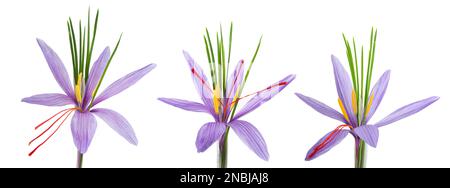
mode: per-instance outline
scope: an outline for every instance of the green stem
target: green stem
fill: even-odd
[[[222,144],[219,144],[219,152],[218,167],[221,168],[227,168],[227,164],[228,148],[228,135],[230,127],[228,126],[227,125],[226,131],[223,137],[223,141]]]
[[[78,151],[77,152],[77,166],[75,167],[80,168],[82,168],[83,158],[83,154]]]
[[[366,162],[366,145],[364,141],[360,139],[356,139],[355,142],[355,168],[365,168]]]

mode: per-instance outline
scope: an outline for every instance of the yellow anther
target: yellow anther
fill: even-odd
[[[338,99],[338,102],[340,107],[345,119],[348,121],[346,122],[350,122],[346,111],[342,102],[341,99]]]
[[[367,116],[370,111],[371,107],[374,97],[374,95],[371,95],[368,103],[366,107],[365,113],[365,117],[367,117]]]
[[[356,94],[354,90],[352,90],[352,104],[353,112],[356,113],[357,111],[357,105]]]
[[[76,99],[79,104],[81,104],[82,98],[82,91],[81,93],[82,87],[81,89],[83,79],[82,78],[82,73],[79,73],[78,78],[77,85],[76,83],[75,89],[75,93]]]
[[[216,114],[220,113],[219,112],[220,100],[220,91],[218,87],[214,89],[213,98],[214,109]]]

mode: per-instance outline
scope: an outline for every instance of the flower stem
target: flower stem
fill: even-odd
[[[82,168],[83,158],[83,154],[78,151],[77,152],[77,166],[75,167],[80,168]]]
[[[366,162],[366,145],[364,141],[358,138],[358,139],[355,140],[355,168],[365,168]]]
[[[228,135],[230,127],[228,125],[227,127],[224,136],[223,136],[221,144],[219,144],[219,148],[218,165],[219,168],[227,168],[227,164],[228,148]]]

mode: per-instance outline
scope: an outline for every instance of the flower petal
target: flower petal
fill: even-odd
[[[254,152],[262,159],[267,161],[269,159],[269,155],[266,143],[264,139],[260,133],[253,125],[248,122],[240,120],[235,120],[230,123],[231,128],[232,128],[241,140]]]
[[[243,60],[240,60],[236,66],[233,73],[232,74],[228,80],[227,85],[227,97],[230,101],[228,102],[231,103],[235,96],[237,91],[241,84],[243,80],[244,71],[245,67],[244,62]]]
[[[212,97],[212,90],[210,86],[208,85],[209,83],[207,77],[204,73],[202,69],[193,59],[189,54],[188,52],[184,51],[183,52],[184,56],[186,60],[188,63],[192,77],[193,80],[196,88],[203,102],[210,111],[214,112]]]
[[[84,109],[88,108],[88,106],[91,101],[93,92],[98,85],[98,83],[105,69],[106,65],[109,60],[110,56],[110,51],[109,47],[106,47],[99,57],[94,63],[90,71],[87,84],[86,86],[86,90],[84,99],[83,104]]]
[[[332,108],[321,102],[317,100],[307,96],[305,96],[299,93],[295,93],[298,97],[308,105],[314,109],[318,112],[324,115],[342,122],[344,123],[348,123],[347,122],[342,114]]]
[[[396,121],[400,120],[416,113],[420,111],[425,108],[439,99],[439,97],[435,96],[433,96],[407,105],[393,112],[377,123],[376,122],[375,126],[380,127],[390,124]]]
[[[140,69],[130,73],[123,77],[119,79],[107,87],[94,101],[92,106],[93,106],[117,94],[123,91],[129,87],[133,85],[154,68],[157,66],[154,64],[150,64]]]
[[[259,92],[245,104],[242,108],[234,117],[232,121],[237,119],[254,110],[264,103],[271,99],[273,97],[280,92],[295,79],[295,75],[289,75],[283,79],[278,82]]]
[[[342,102],[348,116],[351,125],[355,125],[357,124],[357,120],[354,111],[353,113],[352,102],[352,93],[353,89],[352,82],[347,71],[344,68],[340,62],[338,58],[333,55],[331,56],[334,72],[335,78],[335,82],[339,98]]]
[[[353,129],[353,132],[362,139],[369,145],[375,148],[377,145],[378,140],[379,136],[379,132],[378,127],[371,125],[364,125]]]
[[[46,94],[42,94],[34,95],[30,97],[24,98],[23,97],[22,102],[30,103],[31,104],[35,104],[47,106],[63,106],[71,104],[76,104],[74,100],[66,95],[64,94],[53,93],[50,93]]]
[[[203,152],[207,149],[215,142],[221,138],[221,137],[224,133],[226,129],[226,125],[224,123],[218,122],[211,122],[203,125],[199,130],[196,141],[197,152]]]
[[[366,118],[366,122],[369,122],[370,119],[373,115],[381,102],[387,88],[389,81],[390,75],[390,71],[388,70],[383,74],[374,86],[371,92],[369,100],[371,104],[371,105],[368,112],[364,112],[367,114]]]
[[[305,159],[307,161],[313,160],[314,159],[327,152],[342,141],[348,134],[350,132],[347,130],[334,130],[328,133],[323,137],[309,150]]]
[[[89,147],[96,130],[97,125],[95,117],[89,112],[80,112],[77,110],[74,115],[72,119],[71,125],[71,129],[74,143],[80,153],[84,153],[87,152],[88,148]]]
[[[159,100],[170,105],[183,109],[188,111],[199,112],[204,112],[209,113],[209,112],[205,105],[204,105],[200,103],[179,99],[169,98],[158,98],[158,100]]]
[[[45,57],[49,67],[55,79],[59,85],[63,90],[69,97],[74,98],[74,94],[73,87],[70,81],[67,70],[61,60],[55,52],[42,40],[41,39],[37,39],[37,41]]]
[[[99,108],[91,110],[92,113],[100,118],[104,121],[115,131],[124,138],[130,143],[137,146],[138,142],[135,133],[132,127],[128,121],[120,114],[119,113],[109,109]]]

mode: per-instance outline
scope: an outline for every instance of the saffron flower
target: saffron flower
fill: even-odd
[[[207,28],[204,38],[207,53],[210,67],[210,71],[212,80],[210,84],[206,75],[202,69],[186,51],[183,51],[185,59],[187,60],[193,81],[203,103],[194,102],[180,99],[168,98],[158,98],[163,102],[168,104],[189,111],[209,113],[215,121],[206,123],[199,129],[196,141],[196,147],[198,152],[203,152],[209,148],[214,142],[219,141],[219,167],[224,168],[227,166],[227,144],[229,129],[231,128],[244,143],[259,157],[264,160],[269,160],[269,155],[266,143],[263,137],[256,127],[247,121],[241,120],[241,117],[251,112],[270,99],[286,87],[296,76],[290,75],[273,84],[262,90],[246,95],[241,95],[243,89],[246,83],[249,73],[259,49],[261,42],[260,38],[258,46],[248,68],[246,73],[244,72],[245,68],[244,60],[240,60],[235,67],[234,71],[228,77],[228,70],[230,58],[232,31],[233,26],[231,23],[228,57],[228,61],[225,61],[225,49],[222,34],[222,30],[216,34],[218,47],[217,54],[218,54],[216,63],[214,53]],[[243,99],[252,96],[254,96],[236,113],[235,113],[239,102]]]
[[[61,106],[72,105],[72,107],[60,111],[35,127],[36,130],[43,127],[44,124],[52,122],[45,130],[29,142],[30,146],[44,134],[49,134],[47,138],[35,147],[29,154],[30,156],[53,136],[68,118],[72,114],[74,114],[71,121],[71,129],[74,143],[78,151],[77,167],[81,167],[83,154],[86,153],[95,133],[97,125],[95,115],[107,123],[110,127],[131,144],[137,145],[138,141],[134,131],[129,122],[120,114],[114,110],[103,108],[94,108],[98,104],[123,91],[134,84],[153,69],[155,65],[151,64],[128,74],[109,85],[103,92],[96,96],[98,90],[101,84],[107,70],[120,42],[120,37],[111,56],[110,50],[107,46],[90,68],[90,58],[92,54],[98,17],[98,10],[96,19],[92,41],[90,41],[90,29],[88,29],[87,40],[88,41],[86,46],[86,28],[80,36],[80,51],[77,51],[74,32],[71,19],[68,20],[69,37],[72,55],[74,75],[74,84],[72,85],[67,71],[63,63],[54,50],[47,45],[42,39],[36,39],[44,55],[50,69],[56,81],[65,93],[48,93],[35,95],[22,99],[23,102],[47,106]],[[46,132],[53,128],[51,134]],[[80,23],[80,33],[81,31],[81,21]]]
[[[430,97],[404,106],[393,112],[381,120],[373,124],[369,122],[380,104],[386,91],[389,82],[390,74],[389,70],[382,75],[373,87],[369,94],[370,82],[372,73],[377,32],[372,30],[366,78],[364,81],[364,71],[363,54],[361,54],[360,64],[358,64],[357,55],[353,56],[349,41],[344,37],[344,41],[346,45],[350,68],[352,75],[352,80],[348,73],[342,65],[337,57],[331,55],[338,97],[338,103],[341,109],[341,113],[321,102],[317,100],[299,93],[295,94],[308,105],[320,113],[343,123],[320,139],[308,152],[305,160],[312,160],[327,152],[342,141],[350,133],[355,139],[355,167],[360,168],[365,166],[365,143],[374,148],[377,146],[379,135],[379,128],[407,117],[420,111],[439,99],[439,97]],[[354,39],[353,41],[353,52],[356,52]],[[359,75],[358,70],[360,65],[361,71]]]

